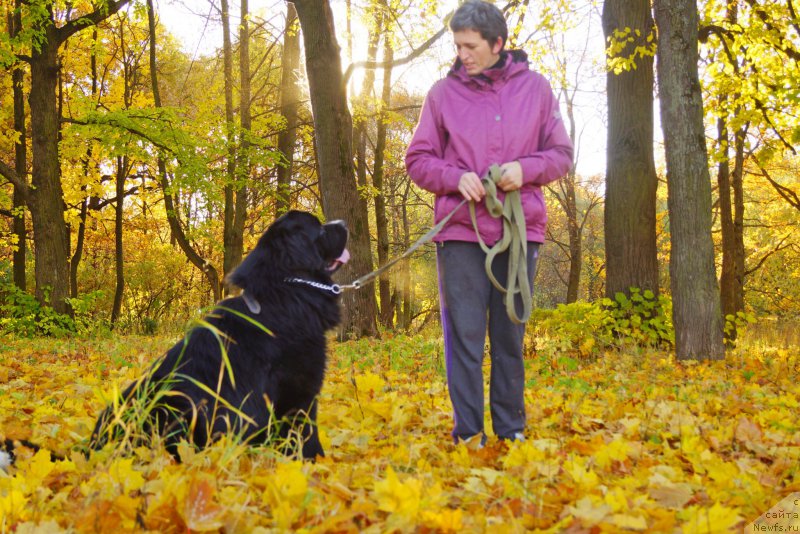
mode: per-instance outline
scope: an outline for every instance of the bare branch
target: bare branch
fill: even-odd
[[[4,163],[0,160],[0,175],[22,191],[25,196],[30,195],[30,188],[18,174],[15,170]]]
[[[88,26],[97,24],[103,21],[120,10],[130,0],[106,0],[105,4],[100,6],[90,13],[77,19],[71,20],[57,30],[57,39],[59,43],[63,43],[73,35]]]
[[[407,56],[391,61],[363,61],[351,63],[346,70],[343,77],[343,85],[346,87],[353,72],[357,68],[375,69],[384,68],[392,68],[403,65],[412,61],[421,55],[446,33],[447,29],[447,23],[453,14],[453,10],[445,16],[444,20],[445,24],[439,31],[417,48],[411,51]]]

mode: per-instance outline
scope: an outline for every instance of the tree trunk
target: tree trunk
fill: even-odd
[[[88,196],[82,199],[80,207],[79,222],[74,250],[70,260],[70,296],[75,299],[78,295],[78,270],[81,259],[84,246],[86,222],[88,215],[89,205],[91,198]],[[88,175],[88,160],[84,165],[84,173]],[[87,194],[87,189],[84,185],[81,190],[84,194]],[[87,152],[87,157],[91,150],[90,148]]]
[[[41,303],[50,305],[57,313],[67,313],[71,311],[67,301],[69,294],[69,234],[65,219],[65,210],[61,180],[58,144],[59,140],[59,114],[56,91],[59,77],[58,50],[71,36],[89,25],[95,25],[117,12],[128,0],[108,0],[94,11],[56,28],[53,20],[52,3],[46,4],[46,18],[42,18],[32,30],[38,43],[27,60],[31,68],[31,85],[29,97],[29,107],[31,111],[32,165],[32,191],[29,201],[34,237],[34,251],[36,290],[36,298]]]
[[[277,166],[277,180],[275,212],[276,217],[288,211],[291,207],[290,188],[294,165],[294,154],[297,134],[300,91],[298,81],[299,57],[300,53],[299,32],[299,27],[296,10],[292,2],[287,2],[287,16],[284,37],[281,69],[280,111],[286,122],[286,126],[278,135],[278,148],[284,159],[283,164]]]
[[[722,258],[720,280],[721,314],[726,318],[730,315],[736,316],[735,301],[735,272],[733,260],[735,254],[733,213],[731,198],[731,186],[730,167],[728,155],[729,141],[727,124],[724,116],[717,119],[718,148],[722,153],[718,167],[717,181],[718,185],[720,226],[721,226]],[[730,341],[735,341],[736,333],[734,329],[725,333],[725,337]],[[723,101],[727,101],[727,95],[722,95]],[[727,109],[724,102],[720,109]]]
[[[129,161],[127,156],[117,157],[117,169],[115,183],[116,196],[115,209],[115,270],[116,280],[114,297],[111,316],[111,326],[114,327],[118,321],[121,314],[125,283],[124,272],[123,224],[125,187],[125,181],[128,173]]]
[[[403,330],[408,330],[411,325],[413,302],[414,298],[413,289],[411,282],[411,268],[410,261],[401,262],[400,287],[401,294],[399,300],[399,310],[397,324]],[[410,226],[408,212],[408,201],[411,189],[411,185],[410,180],[407,180],[404,192],[400,200],[402,228],[402,244],[403,250],[407,250],[411,244],[410,233]]]
[[[225,188],[224,246],[223,270],[225,275],[232,271],[242,260],[243,252],[243,235],[247,203],[247,181],[250,170],[250,143],[248,139],[251,127],[250,103],[251,99],[250,82],[250,72],[248,6],[247,0],[242,0],[240,4],[239,44],[240,104],[240,126],[239,147],[235,155],[236,160],[233,166],[229,160],[228,170],[230,183]],[[223,2],[223,12],[227,10],[227,2]],[[230,47],[230,36],[228,31],[227,46]],[[226,87],[226,99],[229,91]],[[232,157],[230,149],[228,157]],[[231,120],[233,119],[231,106]],[[226,102],[226,115],[228,110]]]
[[[563,188],[565,213],[567,218],[570,260],[570,268],[569,272],[566,296],[566,303],[572,303],[578,300],[581,276],[582,262],[582,244],[581,227],[578,221],[577,205],[575,187],[576,176],[573,169],[564,179],[560,180],[559,186]]]
[[[364,76],[361,91],[356,100],[354,122],[354,130],[353,135],[356,154],[356,176],[358,185],[363,191],[367,186],[367,152],[366,148],[367,142],[367,133],[368,115],[375,109],[371,104],[371,94],[374,87],[375,73],[374,69],[366,69]],[[382,11],[376,14],[376,19],[368,34],[367,55],[367,62],[375,62],[378,51],[378,45],[383,27],[383,20]]]
[[[715,271],[713,242],[711,236],[711,191],[704,132],[702,99],[698,73],[698,12],[694,0],[654,0],[655,20],[658,27],[658,73],[661,115],[665,142],[671,245],[670,275],[673,301],[673,321],[676,339],[676,354],[679,359],[720,359],[724,357],[719,291]]]
[[[579,292],[582,266],[582,227],[578,220],[578,213],[575,183],[576,177],[574,165],[569,174],[548,189],[554,193],[566,215],[567,220],[569,260],[570,265],[567,283],[566,302],[571,303],[577,301]],[[574,116],[574,104],[573,99],[566,95],[566,106],[570,137],[574,145],[576,141],[576,122]]]
[[[722,263],[720,281],[721,307],[723,318],[736,318],[737,313],[744,310],[744,281],[745,271],[744,261],[745,255],[743,237],[743,219],[744,215],[743,182],[744,140],[748,126],[744,124],[734,134],[734,165],[731,173],[729,153],[730,138],[725,117],[718,119],[718,132],[719,142],[724,151],[724,156],[719,166],[718,183],[719,189],[722,238]],[[726,21],[733,26],[738,22],[738,6],[734,3],[729,3],[726,9]],[[726,338],[730,343],[735,341],[737,333],[734,328],[724,333]],[[728,110],[728,95],[722,95],[721,109]],[[741,110],[738,106],[732,111],[731,116],[738,116]],[[732,100],[737,101],[740,95],[734,93]]]
[[[734,135],[734,164],[732,172],[726,146],[725,156],[719,165],[718,180],[722,242],[722,262],[720,280],[721,307],[723,318],[731,316],[735,319],[738,313],[744,310],[745,252],[743,238],[743,227],[744,209],[743,186],[744,141],[747,125],[743,125]],[[726,122],[722,117],[718,122],[719,143],[730,141]],[[736,338],[736,330],[726,331],[725,338],[732,343]]]
[[[373,175],[374,196],[377,242],[378,265],[382,266],[389,262],[389,247],[388,224],[386,212],[386,189],[384,185],[384,153],[386,149],[387,131],[387,110],[390,104],[391,94],[391,86],[393,51],[390,34],[384,36],[384,60],[387,65],[383,70],[383,78],[380,111],[378,116]],[[394,306],[391,298],[389,274],[385,273],[378,279],[378,290],[380,305],[380,322],[386,328],[392,328]]]
[[[234,123],[233,85],[233,56],[230,31],[229,0],[221,0],[221,18],[223,37],[223,62],[224,84],[225,112],[227,137],[226,142],[228,150],[224,191],[223,234],[223,274],[229,273],[235,266],[231,264],[230,250],[234,239],[233,233],[234,227],[236,168],[236,145]]]
[[[70,294],[72,298],[77,298],[78,294],[78,270],[81,259],[84,246],[86,224],[91,196],[85,196],[81,203],[79,218],[79,223],[74,250],[70,262]],[[92,41],[93,45],[90,60],[90,70],[92,78],[92,98],[96,98],[98,87],[97,64],[96,46],[98,39],[98,34],[96,26],[93,30]],[[83,161],[83,172],[88,184],[90,163],[92,154],[92,147],[90,142],[87,148],[86,155]],[[89,190],[85,184],[81,189],[84,194]]]
[[[178,215],[176,201],[171,192],[171,188],[164,158],[159,155],[157,161],[160,182],[164,196],[165,210],[170,228],[172,240],[177,243],[190,262],[203,272],[211,288],[214,302],[221,298],[221,286],[218,273],[212,264],[203,258],[195,251],[182,228]],[[151,81],[154,103],[155,107],[162,107],[158,85],[156,51],[156,30],[153,0],[147,0],[147,8],[149,28],[149,57],[151,76]]]
[[[613,299],[617,292],[628,294],[631,286],[658,294],[658,270],[656,236],[656,200],[657,178],[653,155],[653,60],[650,56],[636,57],[636,67],[617,74],[610,70],[607,75],[608,129],[605,214],[606,295]],[[642,34],[618,53],[623,57],[631,56],[637,46],[648,46],[646,39],[654,29],[649,0],[607,0],[603,7],[603,30],[606,38],[612,37],[614,31],[629,28]]]
[[[58,314],[71,312],[66,300],[69,296],[69,241],[61,181],[58,141],[59,119],[56,96],[59,68],[58,57],[59,39],[51,19],[42,30],[45,36],[39,47],[33,50],[31,60],[31,85],[29,99],[31,116],[32,160],[32,180],[33,192],[30,207],[34,237],[36,296],[40,303],[50,305]]]
[[[743,188],[744,166],[744,151],[745,139],[748,125],[744,124],[734,135],[734,165],[731,180],[733,195],[734,259],[734,302],[736,311],[744,311],[745,251],[743,232],[744,226],[744,193]]]
[[[230,245],[230,265],[237,265],[242,262],[243,252],[243,235],[247,212],[248,184],[251,171],[251,143],[249,139],[252,127],[251,110],[251,83],[249,46],[250,40],[248,0],[240,0],[239,50],[240,84],[240,140],[237,161],[237,175],[232,238]]]
[[[20,67],[15,67],[12,72],[14,129],[18,136],[18,140],[15,144],[15,170],[18,177],[23,181],[27,181],[27,136],[25,122],[24,91],[24,70]],[[17,246],[13,253],[13,282],[22,291],[26,291],[26,261],[27,235],[25,209],[26,205],[26,192],[21,188],[15,185],[13,189],[13,232],[17,240]],[[14,15],[10,19],[10,36],[15,37],[22,27],[21,20],[21,0],[16,0],[16,7]]]
[[[370,246],[368,218],[359,207],[359,195],[353,170],[352,120],[348,107],[332,13],[327,0],[297,0],[295,4],[303,33],[308,78],[314,119],[316,146],[323,209],[327,219],[343,219],[351,230],[349,248],[352,252],[351,261],[342,269],[341,278],[349,280],[373,270]],[[373,291],[363,289],[343,294],[343,322],[342,335],[369,336],[377,335],[375,295]]]

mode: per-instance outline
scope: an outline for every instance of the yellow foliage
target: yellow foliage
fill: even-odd
[[[376,483],[374,492],[380,510],[402,516],[407,519],[415,519],[419,511],[422,489],[422,484],[420,480],[408,477],[405,482],[400,480],[390,465],[386,471],[385,479]]]
[[[490,432],[485,446],[477,439],[455,445],[450,437],[452,414],[443,374],[415,365],[398,373],[404,340],[392,338],[392,363],[380,363],[379,343],[368,345],[378,363],[354,369],[351,354],[363,348],[361,342],[334,344],[319,407],[320,433],[328,455],[311,464],[287,458],[274,451],[247,447],[226,438],[203,452],[181,443],[178,464],[163,449],[140,448],[123,457],[110,447],[86,457],[71,448],[83,444],[101,407],[150,364],[141,356],[119,368],[119,355],[108,355],[107,341],[59,343],[6,340],[0,352],[0,438],[27,438],[45,447],[40,451],[22,450],[10,473],[0,473],[0,529],[18,532],[313,532],[519,532],[523,531],[662,532],[731,532],[743,527],[792,491],[799,491],[800,377],[792,366],[768,364],[762,353],[733,355],[726,361],[685,365],[662,353],[632,355],[608,353],[601,360],[581,362],[576,369],[558,370],[543,359],[527,361],[537,386],[526,390],[527,442],[500,442]],[[408,339],[409,362],[418,362],[418,344]],[[52,461],[50,449],[70,459]]]

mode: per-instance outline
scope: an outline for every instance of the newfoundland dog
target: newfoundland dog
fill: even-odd
[[[224,434],[233,434],[250,443],[275,443],[291,451],[291,443],[302,444],[302,457],[309,459],[324,455],[316,427],[317,397],[321,390],[326,364],[326,331],[336,326],[340,319],[338,297],[341,290],[331,279],[331,274],[350,257],[345,247],[349,231],[340,220],[323,224],[312,214],[291,210],[275,221],[259,240],[257,245],[228,277],[228,281],[243,290],[241,295],[223,300],[140,379],[128,387],[117,401],[102,412],[91,437],[90,446],[98,450],[108,442],[128,439],[137,444],[157,433],[162,437],[168,450],[177,457],[177,444],[184,438],[200,449]]]

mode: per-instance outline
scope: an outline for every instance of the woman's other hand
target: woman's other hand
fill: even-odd
[[[517,190],[521,188],[523,181],[523,175],[521,166],[518,161],[506,162],[500,166],[502,172],[500,180],[496,184],[498,188],[506,192]]]

